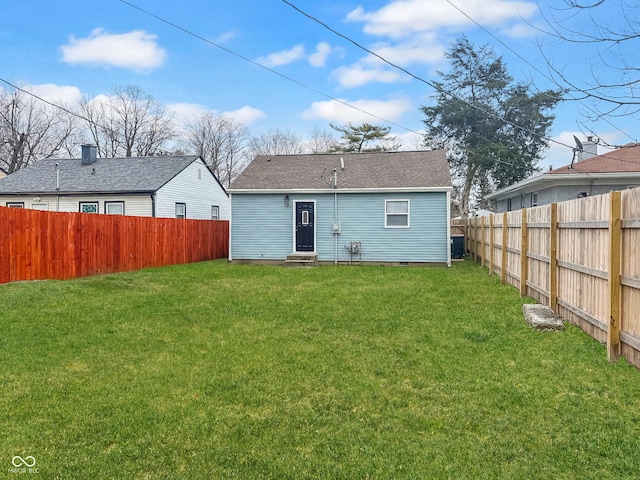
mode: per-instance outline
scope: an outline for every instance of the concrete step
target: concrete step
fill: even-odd
[[[305,267],[318,266],[318,258],[317,254],[298,253],[294,253],[289,255],[285,261],[285,266],[298,267]]]

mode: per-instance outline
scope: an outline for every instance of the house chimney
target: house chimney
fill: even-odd
[[[582,147],[583,145],[582,151],[578,152],[578,156],[577,161],[581,161],[598,155],[597,150],[597,143],[592,136],[588,136],[586,141],[582,142]]]
[[[95,163],[97,159],[97,147],[94,145],[85,144],[81,146],[82,150],[82,165],[89,165]]]

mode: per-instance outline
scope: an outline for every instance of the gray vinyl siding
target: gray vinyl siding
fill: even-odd
[[[447,196],[445,192],[424,193],[338,193],[338,219],[341,225],[341,232],[337,237],[337,258],[339,262],[350,261],[348,246],[353,241],[362,242],[361,260],[367,262],[405,262],[446,263],[448,259],[449,240],[447,236]],[[289,206],[284,206],[284,195],[232,194],[231,249],[231,259],[272,260],[282,260],[294,251],[293,209],[296,200],[316,200],[316,252],[320,261],[336,261],[336,236],[331,232],[334,219],[334,193],[324,194],[289,195]],[[410,228],[385,228],[385,200],[410,200]]]
[[[560,185],[547,188],[536,191],[537,194],[538,206],[550,204],[556,202],[561,202],[571,200],[578,198],[580,194],[586,193],[590,196],[604,194],[614,190],[621,190],[626,188],[635,187],[635,185],[618,185],[610,184],[608,185]],[[531,200],[531,192],[515,195],[511,197],[511,211],[519,210],[523,207],[528,208],[532,207]],[[496,213],[501,213],[508,210],[508,198],[503,198],[496,201]]]

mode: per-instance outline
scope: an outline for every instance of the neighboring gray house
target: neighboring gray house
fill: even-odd
[[[232,214],[229,257],[230,261],[278,263],[304,255],[309,255],[321,263],[366,262],[400,264],[450,264],[450,238],[449,229],[451,180],[445,152],[440,150],[412,152],[257,156],[229,187]]]
[[[83,146],[83,159],[43,159],[0,180],[0,206],[57,211],[118,214],[141,216],[228,220],[230,216],[229,198],[224,188],[199,156],[172,156],[129,158],[96,158],[95,146]]]
[[[613,190],[621,190],[640,186],[640,143],[628,145],[604,154],[590,156],[584,159],[578,158],[575,163],[551,170],[539,176],[522,181],[486,196],[485,199],[496,201],[496,213],[569,200],[576,198],[607,193]]]

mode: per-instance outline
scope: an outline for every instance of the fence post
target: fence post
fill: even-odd
[[[550,234],[550,250],[549,254],[550,260],[549,285],[549,306],[556,314],[558,313],[557,304],[557,203],[551,203]]]
[[[474,263],[477,261],[477,248],[476,241],[477,231],[477,227],[476,223],[477,217],[468,220],[470,225],[470,232],[471,232],[469,244],[471,246],[471,256]]]
[[[607,355],[610,362],[616,361],[620,351],[620,296],[621,284],[620,280],[621,266],[621,191],[612,191],[610,194],[610,219],[609,232],[610,244],[609,267],[609,319],[607,333]]]
[[[501,280],[502,284],[506,284],[507,272],[507,258],[508,228],[508,223],[507,225],[508,216],[506,210],[503,214],[502,245],[502,249],[501,253],[502,257],[501,262],[502,262],[501,275]]]
[[[489,273],[490,277],[493,273],[494,265],[494,216],[492,213],[489,217],[490,238],[489,249],[490,247],[489,258]]]
[[[521,258],[520,281],[520,292],[521,296],[526,296],[527,290],[526,284],[528,275],[528,257],[527,259],[528,248],[527,216],[527,212],[526,208],[522,208],[521,213]]]
[[[481,266],[484,266],[486,257],[485,244],[485,216],[481,216],[481,227],[480,248],[480,260]]]

